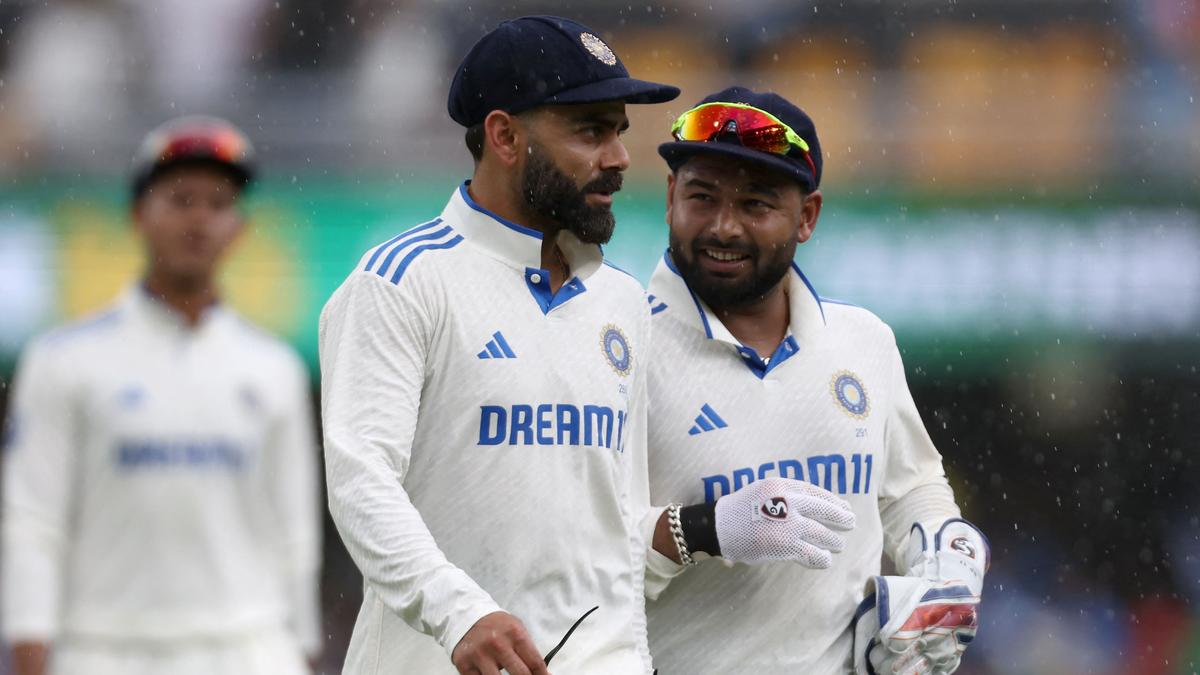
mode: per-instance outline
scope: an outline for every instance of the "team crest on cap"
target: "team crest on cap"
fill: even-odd
[[[870,403],[866,390],[855,374],[848,371],[840,371],[834,375],[831,384],[831,391],[835,399],[850,416],[857,419],[863,419],[867,417],[870,411]]]
[[[632,365],[632,353],[624,333],[614,325],[610,324],[603,327],[601,334],[601,345],[602,351],[610,365],[617,374],[624,376],[630,372]]]
[[[611,49],[599,38],[592,34],[584,31],[580,36],[581,43],[592,55],[603,63],[609,66],[614,66],[617,62],[617,58]]]

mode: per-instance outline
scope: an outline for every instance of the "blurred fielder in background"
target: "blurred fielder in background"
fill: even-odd
[[[671,169],[666,192],[670,245],[650,284],[653,337],[649,387],[650,493],[655,500],[716,501],[716,519],[722,523],[722,496],[750,484],[787,477],[817,484],[850,501],[858,521],[833,565],[728,565],[706,560],[673,580],[648,607],[651,649],[665,673],[843,673],[950,673],[976,630],[976,610],[989,557],[980,532],[961,518],[940,461],[914,406],[892,330],[867,310],[820,298],[792,260],[797,246],[810,238],[820,213],[822,156],[814,125],[805,113],[781,97],[734,87],[711,95],[680,117],[672,130],[675,141],[658,147]],[[782,502],[742,516],[770,522],[796,506]],[[880,576],[881,553],[894,560],[899,576]]]
[[[20,360],[12,409],[12,437],[5,456],[3,519],[3,623],[18,675],[209,675],[220,673],[276,675],[306,672],[319,647],[318,605],[319,531],[313,428],[306,370],[290,347],[243,321],[218,300],[217,265],[245,226],[238,202],[253,176],[251,146],[241,132],[223,120],[193,117],[174,120],[147,135],[136,160],[131,218],[147,255],[144,277],[107,310],[49,333],[30,344]]]

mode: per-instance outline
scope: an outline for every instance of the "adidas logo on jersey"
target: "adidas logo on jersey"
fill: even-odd
[[[117,398],[118,405],[123,409],[128,410],[133,410],[139,408],[144,403],[146,396],[144,389],[137,385],[129,385],[118,393]]]
[[[478,353],[477,358],[484,359],[517,358],[515,354],[499,330],[492,334],[492,339],[487,342],[484,350]]]
[[[718,429],[728,427],[727,423],[715,412],[710,405],[706,403],[701,407],[701,414],[696,417],[694,426],[688,432],[689,435],[696,435]]]

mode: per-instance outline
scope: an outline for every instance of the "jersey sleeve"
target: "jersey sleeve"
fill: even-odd
[[[647,498],[639,526],[644,539],[645,561],[644,595],[647,600],[654,601],[663,593],[672,580],[685,570],[684,566],[653,549],[654,535],[658,522],[666,507],[650,505],[648,489],[648,463],[647,465],[646,479],[647,483]],[[654,325],[652,321],[648,325],[647,335],[652,349]],[[649,375],[649,363],[643,379],[648,389]],[[648,453],[655,450],[647,446],[646,450],[648,462]],[[653,353],[648,361],[656,357]],[[650,405],[647,394],[647,408]]]
[[[647,535],[644,524],[655,510],[650,503],[647,445],[648,423],[648,394],[650,331],[649,309],[642,301],[638,306],[643,308],[640,334],[641,364],[636,363],[628,406],[628,434],[625,446],[630,462],[630,472],[626,516],[634,575],[633,602],[639,605],[644,604],[645,586],[650,580],[649,559],[653,530]],[[652,669],[652,660],[649,652],[645,611],[636,613],[636,624],[633,628],[638,638],[639,651],[647,671]]]
[[[289,624],[307,655],[314,656],[320,651],[319,577],[321,554],[320,514],[315,427],[309,393],[307,372],[298,358],[290,355],[283,379],[283,406],[274,424],[267,451],[269,465],[266,472],[279,523],[279,564],[289,611]]]
[[[918,522],[925,524],[937,523],[960,514],[944,472],[941,456],[933,444],[918,412],[907,383],[902,359],[897,349],[893,358],[892,396],[893,404],[886,424],[885,439],[887,467],[879,494],[879,504],[884,536],[884,550],[897,565],[904,565],[902,556],[912,524]]]
[[[642,531],[646,546],[644,594],[646,599],[652,601],[657,600],[673,579],[681,574],[686,568],[681,564],[675,562],[653,548],[653,538],[657,523],[666,507],[650,507],[641,523]]]
[[[77,458],[78,397],[62,355],[43,343],[33,343],[20,361],[10,408],[4,462],[2,553],[0,568],[4,570],[1,590],[4,636],[10,642],[22,640],[49,641],[58,636],[61,620],[66,554],[68,546]]]
[[[464,572],[446,559],[402,485],[411,456],[432,328],[429,313],[418,299],[413,278],[398,287],[372,274],[356,273],[335,293],[322,314],[319,337],[327,482],[331,515],[352,558],[381,600],[410,626],[435,638],[450,655],[461,638],[480,617],[500,609],[493,599]]]

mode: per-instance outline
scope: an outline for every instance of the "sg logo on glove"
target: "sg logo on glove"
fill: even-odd
[[[788,513],[787,501],[781,497],[773,497],[766,500],[761,507],[761,513],[768,518],[779,520],[786,520]]]
[[[975,549],[966,537],[958,537],[951,542],[950,547],[957,552],[973,560],[975,559]]]

